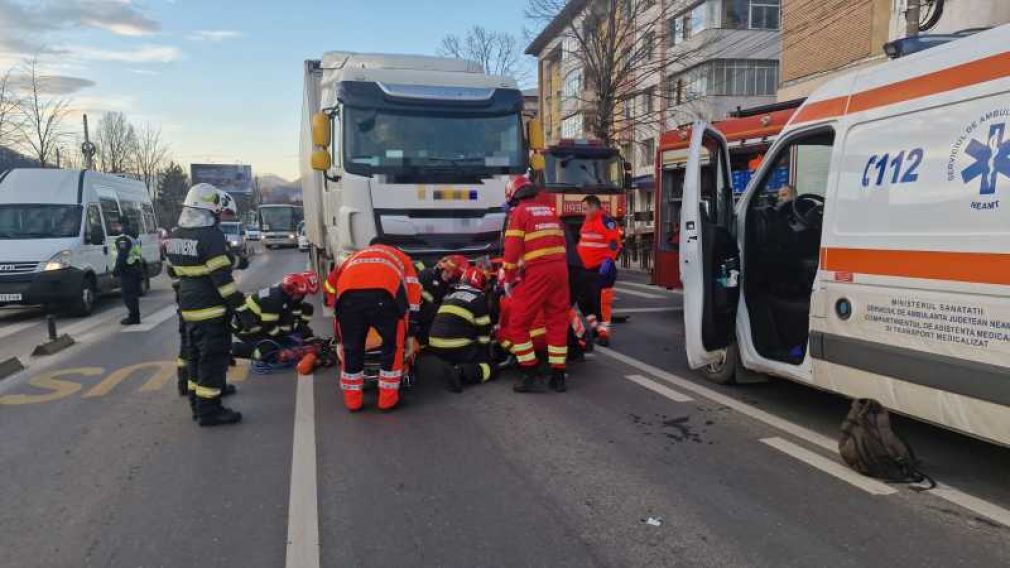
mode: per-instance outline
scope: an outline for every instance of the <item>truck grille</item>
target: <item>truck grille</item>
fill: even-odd
[[[23,262],[25,261],[10,262],[0,261],[0,277],[7,275],[14,275],[25,274],[34,272],[38,266],[39,262]]]

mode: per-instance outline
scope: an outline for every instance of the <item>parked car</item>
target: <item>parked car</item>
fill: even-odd
[[[310,246],[306,231],[306,225],[303,220],[298,226],[297,239],[298,250],[301,252],[305,252],[309,251]]]
[[[254,225],[247,225],[246,230],[247,240],[250,241],[257,241],[257,242],[261,240],[261,232],[258,226]]]
[[[125,221],[137,231],[141,246],[144,277],[142,291],[147,292],[151,278],[160,273],[162,266],[159,250],[158,225],[148,189],[140,181],[84,170],[19,168],[0,172],[0,304],[49,305],[66,308],[79,316],[92,313],[98,294],[115,290],[119,284],[113,274],[116,258],[115,242]]]
[[[240,259],[248,259],[249,255],[249,246],[247,240],[247,234],[244,225],[238,222],[222,222],[218,225],[227,238],[230,252]]]

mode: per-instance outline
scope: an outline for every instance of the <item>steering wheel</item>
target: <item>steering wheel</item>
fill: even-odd
[[[791,203],[792,221],[793,230],[798,232],[809,229],[820,227],[823,215],[825,199],[822,195],[808,193],[797,196]]]

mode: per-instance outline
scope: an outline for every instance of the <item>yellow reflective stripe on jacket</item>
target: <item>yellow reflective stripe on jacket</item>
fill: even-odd
[[[330,280],[326,280],[324,283],[324,289],[327,293],[331,294],[335,294],[337,291],[329,281]]]
[[[224,285],[217,288],[218,292],[221,297],[225,298],[234,294],[238,292],[237,286],[233,283],[229,283]]]
[[[548,354],[560,354],[562,355],[567,354],[567,346],[558,346],[548,345]]]
[[[546,334],[546,330],[545,326],[540,328],[536,328],[531,330],[530,332],[530,336],[532,337],[536,337],[541,336]]]
[[[565,255],[565,246],[558,246],[556,247],[551,247],[537,250],[524,254],[523,258],[524,262],[548,255],[555,254]]]
[[[451,349],[463,347],[473,344],[473,340],[464,338],[447,338],[429,337],[429,346],[437,348]]]
[[[526,231],[515,229],[510,229],[505,232],[505,237],[508,238],[513,237],[518,238],[522,238],[526,235]]]
[[[443,304],[439,309],[437,313],[440,314],[450,314],[461,318],[472,324],[475,322],[473,313],[467,309],[459,306]]]
[[[490,342],[490,336],[479,336],[477,341],[481,344],[489,344]]]
[[[422,290],[422,297],[425,301],[430,302],[434,302],[434,297],[431,293],[426,290]]]
[[[514,263],[507,262],[503,262],[503,268],[508,269],[514,269],[518,267],[518,265]]]
[[[246,306],[264,322],[274,322],[279,320],[279,314],[275,314],[268,312],[264,312],[261,307],[256,301],[254,296],[251,295],[246,297]]]
[[[564,237],[564,232],[560,229],[546,229],[548,230],[543,230],[531,232],[525,235],[524,240],[528,241],[549,236],[555,236]]]
[[[205,265],[209,273],[224,268],[229,268],[233,265],[230,259],[227,255],[219,255],[206,261]]]
[[[227,310],[225,306],[215,306],[207,308],[192,310],[181,310],[181,315],[184,321],[188,321],[192,322],[199,321],[204,321],[226,316]]]
[[[492,374],[492,370],[490,364],[482,362],[478,364],[481,372],[481,378],[482,382],[486,382],[491,378]]]
[[[482,326],[486,326],[491,324],[491,320],[490,316],[486,315],[484,316],[478,317],[474,319],[474,324]]]

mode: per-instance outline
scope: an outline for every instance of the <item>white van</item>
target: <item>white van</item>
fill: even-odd
[[[116,258],[114,240],[119,234],[120,221],[125,218],[139,233],[146,275],[143,290],[148,290],[150,278],[159,274],[162,266],[159,252],[156,217],[148,191],[143,182],[84,170],[42,169],[14,169],[0,172],[0,304],[52,305],[66,308],[82,316],[92,312],[97,295],[113,290],[118,284],[112,273]]]
[[[1000,444],[1010,445],[1010,198],[1010,161],[1010,26],[1004,26],[834,80],[815,93],[800,107],[768,153],[735,209],[726,141],[706,123],[694,124],[684,186],[680,249],[685,295],[686,348],[690,364],[717,381],[732,382],[739,367],[793,380],[847,396],[875,398],[892,410]]]

